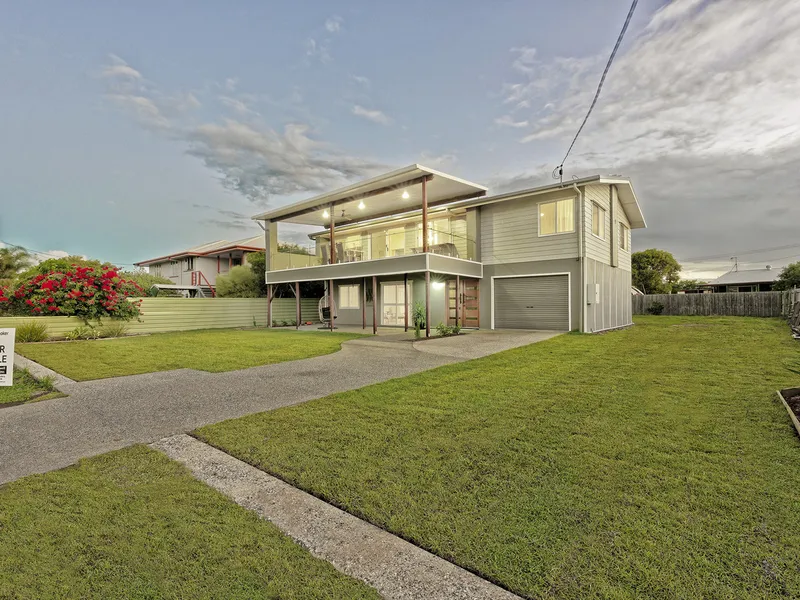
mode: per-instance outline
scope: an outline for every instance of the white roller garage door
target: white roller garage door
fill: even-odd
[[[568,331],[570,326],[569,317],[569,276],[565,275],[525,276],[493,279],[493,294],[494,328],[501,329],[538,329]]]

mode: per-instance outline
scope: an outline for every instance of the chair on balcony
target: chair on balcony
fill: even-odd
[[[329,253],[328,246],[324,245],[322,247],[321,245],[322,264],[324,265],[329,264]]]

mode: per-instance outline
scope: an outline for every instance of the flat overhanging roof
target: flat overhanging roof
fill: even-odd
[[[420,165],[416,164],[337,190],[254,216],[252,220],[278,221],[326,227],[330,227],[330,213],[332,205],[336,225],[371,219],[421,208],[422,204],[422,180],[426,181],[428,206],[433,206],[486,195],[487,188],[453,176]]]

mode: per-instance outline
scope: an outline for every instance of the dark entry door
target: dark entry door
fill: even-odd
[[[460,282],[460,290],[456,289],[456,280],[452,279],[447,281],[447,307],[448,325],[458,324],[463,327],[472,328],[478,328],[480,319],[480,307],[479,286],[480,280],[476,279],[462,278]]]

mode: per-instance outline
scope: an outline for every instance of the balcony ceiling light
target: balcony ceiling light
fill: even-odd
[[[360,201],[358,207],[361,210],[365,209],[365,205],[363,201]]]
[[[402,199],[409,199],[410,196],[409,195],[408,191],[404,191],[402,195]]]

